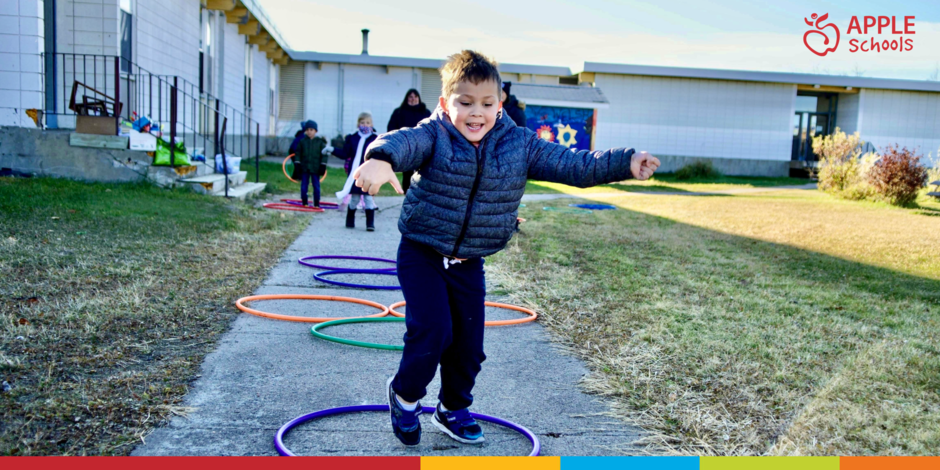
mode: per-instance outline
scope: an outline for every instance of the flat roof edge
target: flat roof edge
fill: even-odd
[[[429,59],[402,57],[364,55],[360,54],[340,54],[289,50],[288,54],[292,60],[299,61],[381,66],[431,68],[436,69],[444,64],[444,59]],[[502,63],[499,67],[501,72],[510,73],[520,73],[542,75],[572,76],[569,68],[563,67]]]
[[[656,66],[589,62],[584,62],[584,72],[688,78],[729,80],[819,85],[915,91],[940,92],[940,82],[897,79],[858,77],[831,75],[749,71],[735,70]]]
[[[277,43],[289,54],[290,46],[277,29],[273,21],[268,16],[266,12],[260,4],[254,0],[240,0],[241,2],[258,21]]]

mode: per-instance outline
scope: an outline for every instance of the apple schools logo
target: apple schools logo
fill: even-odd
[[[828,13],[818,16],[815,12],[810,16],[815,22],[808,19],[804,18],[805,23],[810,26],[816,28],[808,31],[804,34],[803,39],[804,45],[812,52],[817,55],[822,57],[827,55],[830,52],[834,52],[838,46],[840,38],[840,32],[837,26],[833,23],[829,23],[825,25],[821,25],[821,22],[827,20],[829,16]],[[822,31],[825,29],[831,27],[835,30],[835,44],[830,48],[825,49],[821,52],[817,51],[810,46],[807,41],[808,36],[812,34],[818,34],[824,37],[823,45],[829,45],[830,39],[828,35]]]

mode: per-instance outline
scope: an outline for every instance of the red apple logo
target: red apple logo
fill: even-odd
[[[810,16],[815,22],[815,23],[809,19],[803,18],[806,24],[817,29],[807,31],[803,37],[804,44],[810,51],[819,56],[825,56],[830,52],[834,52],[838,46],[840,37],[840,33],[838,28],[835,24],[830,23],[823,26],[819,23],[828,19],[828,13],[818,17],[815,13]],[[821,52],[815,50],[808,44],[807,39],[810,34],[818,34],[824,37],[823,45],[829,45],[830,40],[828,35],[822,31],[823,29],[831,27],[835,30],[835,44],[830,48],[825,49]]]

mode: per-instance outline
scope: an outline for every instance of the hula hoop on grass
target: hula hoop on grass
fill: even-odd
[[[282,164],[282,170],[286,178],[295,183],[300,183],[297,181],[290,177],[286,170],[286,164],[289,159],[295,155],[293,154],[289,154],[285,159]],[[325,179],[328,173],[328,170],[325,170],[324,174],[320,179],[321,182]]]
[[[484,326],[502,326],[526,323],[534,321],[538,318],[537,313],[527,308],[501,303],[486,301],[484,306],[497,307],[522,312],[528,315],[522,318],[507,320],[493,320],[484,322]],[[406,305],[406,301],[400,301],[389,306],[389,314],[393,317],[405,317],[405,315],[395,310]]]
[[[323,208],[318,208],[307,206],[301,206],[284,203],[266,203],[262,205],[265,208],[271,209],[292,211],[303,212],[324,212]]]
[[[574,208],[568,207],[557,207],[547,206],[542,208],[545,211],[551,211],[564,213],[577,214],[591,214],[592,212],[591,210]]]
[[[380,318],[351,318],[320,323],[311,327],[311,333],[316,337],[325,340],[348,345],[374,349],[402,351],[403,345],[392,345],[377,343],[366,342],[341,338],[325,334],[319,331],[332,326],[354,323],[389,322],[398,322],[403,323],[406,319],[394,317],[384,317]]]
[[[320,206],[321,209],[330,210],[335,210],[339,208],[338,204],[333,202],[321,201]],[[302,206],[302,200],[292,199],[280,199],[281,202],[297,206]]]
[[[389,406],[385,405],[359,405],[340,407],[322,410],[300,416],[283,425],[276,433],[274,437],[274,445],[280,456],[296,456],[283,442],[284,436],[291,430],[299,425],[309,421],[324,417],[347,413],[372,411],[389,413]],[[535,434],[525,427],[500,418],[476,413],[470,413],[473,418],[508,428],[521,434],[532,443],[532,449],[529,456],[538,456],[540,452],[540,442]],[[435,407],[423,407],[422,412],[428,414],[434,413]]]
[[[348,268],[325,266],[312,263],[306,260],[323,259],[343,259],[352,260],[371,261],[387,263],[398,265],[395,260],[379,258],[354,256],[328,255],[324,255],[320,256],[310,256],[302,257],[298,259],[299,264],[309,267],[328,270],[342,270]],[[364,269],[362,270],[383,272],[386,271],[394,271],[398,268],[397,267],[383,268],[376,268]]]
[[[323,276],[338,274],[365,274],[388,275],[397,276],[397,271],[379,271],[364,269],[336,269],[320,272],[313,275],[314,279],[329,284],[346,287],[365,289],[390,290],[401,290],[401,286],[382,286],[358,284],[347,283],[325,279]]]
[[[366,300],[348,297],[323,295],[291,294],[271,294],[267,295],[257,295],[244,297],[237,300],[236,305],[238,309],[246,313],[262,317],[287,321],[310,323],[318,323],[349,318],[362,318],[383,317],[387,315],[388,311],[387,307],[378,303]],[[344,302],[360,304],[380,309],[381,313],[356,317],[301,317],[265,312],[247,307],[245,303],[258,300],[322,300]]]
[[[573,207],[578,208],[590,210],[615,210],[618,208],[612,205],[602,204],[569,204],[569,207]]]

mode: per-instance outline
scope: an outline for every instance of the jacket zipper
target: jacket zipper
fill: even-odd
[[[477,171],[473,185],[472,185],[465,216],[461,230],[455,243],[455,246],[451,256],[456,258],[460,246],[466,234],[468,227],[473,203],[481,181],[485,154],[481,149],[485,148],[486,137],[485,136],[477,150]]]

